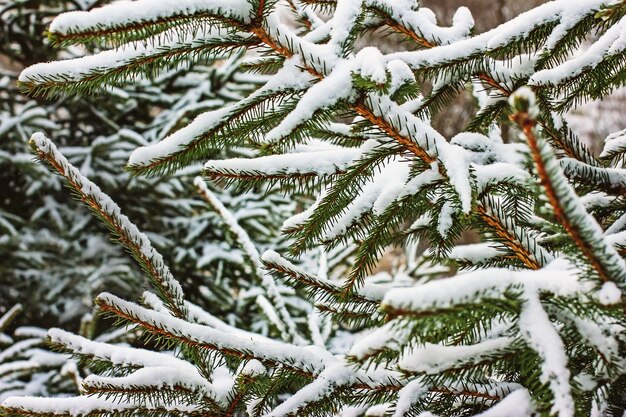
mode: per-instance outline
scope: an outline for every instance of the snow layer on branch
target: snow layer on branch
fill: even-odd
[[[608,55],[616,55],[622,53],[626,47],[626,17],[623,17],[618,24],[613,25],[594,43],[582,54],[559,65],[552,68],[543,70],[538,72],[531,77],[528,83],[530,85],[538,85],[559,84],[566,80],[573,78],[581,74],[585,71],[594,68],[600,63],[606,59]]]
[[[229,325],[200,307],[190,302],[186,302],[189,312],[190,318],[196,323],[208,326],[227,333],[237,334],[245,338],[262,342],[273,342],[273,340],[260,334],[248,331]],[[143,302],[149,307],[162,313],[167,313],[167,311],[161,300],[154,294],[147,291],[143,293],[142,298]]]
[[[69,350],[77,354],[90,356],[107,361],[115,365],[130,366],[152,367],[157,366],[168,366],[188,370],[195,370],[195,367],[187,362],[166,354],[142,349],[128,347],[93,341],[60,329],[53,328],[48,331],[48,336],[51,342],[63,345]]]
[[[379,85],[384,85],[387,80],[386,66],[384,57],[378,48],[374,47],[367,47],[358,52],[354,60],[360,76],[366,79],[370,80]],[[391,61],[397,63],[393,66],[398,66],[397,61]]]
[[[437,224],[437,230],[440,236],[445,239],[447,236],[450,229],[453,225],[454,221],[453,217],[456,211],[453,203],[450,199],[444,202],[444,203],[439,214]]]
[[[207,11],[228,16],[233,16],[243,19],[247,19],[251,11],[251,4],[245,0],[160,0],[156,2],[152,0],[140,0],[138,1],[117,1],[113,3],[87,12],[83,11],[75,11],[62,14],[52,21],[49,31],[64,34],[69,34],[90,31],[97,31],[107,27],[116,27],[128,25],[137,22],[155,21],[173,16],[187,16]]]
[[[572,158],[564,158],[559,161],[565,173],[580,173],[579,176],[584,177],[584,172],[589,172],[600,175],[603,177],[602,179],[618,189],[626,187],[626,170],[619,168],[608,168],[596,169],[582,162]]]
[[[229,350],[237,352],[248,352],[253,353],[255,358],[262,361],[268,361],[295,367],[299,369],[307,369],[317,373],[321,372],[328,363],[334,362],[334,355],[313,346],[301,347],[279,342],[271,342],[265,343],[235,334],[231,334],[206,326],[190,323],[172,316],[146,309],[135,304],[123,300],[110,294],[103,293],[96,299],[101,303],[121,311],[129,312],[136,319],[161,328],[178,338],[189,340],[216,350]]]
[[[448,44],[459,40],[469,36],[474,24],[474,20],[468,8],[462,7],[458,8],[454,15],[451,27],[442,27],[437,25],[437,20],[435,15],[429,8],[422,7],[414,11],[415,1],[411,0],[366,0],[365,4],[382,8],[390,11],[393,19],[402,23],[431,42],[439,44]]]
[[[553,414],[565,417],[574,416],[574,402],[570,389],[570,374],[567,364],[568,359],[565,351],[565,347],[557,331],[552,324],[548,315],[541,304],[538,294],[535,289],[527,289],[524,294],[525,298],[519,320],[519,327],[522,335],[527,343],[538,353],[542,360],[541,382],[549,385],[554,397],[552,410]]]
[[[314,203],[310,205],[307,209],[288,218],[283,222],[282,229],[284,230],[297,227],[307,221],[311,217],[326,195],[326,189],[322,189]]]
[[[421,397],[428,393],[429,385],[420,378],[414,379],[399,391],[398,398],[395,411],[392,417],[402,417],[407,415],[412,405],[419,401]]]
[[[457,364],[461,364],[470,361],[480,362],[483,358],[510,347],[515,339],[508,337],[501,337],[472,345],[447,346],[432,344],[428,344],[408,350],[398,361],[398,366],[401,370],[405,371],[430,374],[435,374],[443,372],[453,367]]]
[[[469,171],[471,159],[469,153],[462,147],[448,142],[444,137],[427,123],[415,116],[409,111],[398,105],[388,97],[368,94],[369,107],[373,109],[375,115],[381,117],[387,122],[398,130],[401,135],[411,138],[416,144],[430,156],[437,156],[445,168],[450,181],[458,195],[461,204],[461,208],[464,213],[470,213],[472,198],[472,188]],[[438,150],[438,155],[434,154]]]
[[[458,194],[461,204],[462,212],[469,213],[471,209],[472,197],[472,188],[470,172],[470,162],[468,152],[459,146],[443,142],[439,147],[440,159],[446,169],[450,182],[454,187]]]
[[[356,381],[356,373],[352,368],[341,362],[337,362],[324,370],[314,381],[298,391],[264,417],[281,417],[291,415],[297,415],[297,411],[309,404],[315,401],[319,401],[332,394],[333,391],[339,387],[344,386]]]
[[[61,166],[59,170],[73,185],[84,196],[96,202],[104,213],[111,219],[107,221],[117,225],[130,240],[128,244],[135,246],[141,255],[150,264],[145,266],[154,268],[153,279],[158,280],[157,285],[162,286],[172,304],[167,307],[176,310],[181,314],[185,314],[184,307],[184,297],[182,288],[173,276],[165,263],[161,254],[154,249],[150,241],[121,211],[120,207],[107,195],[102,192],[99,187],[85,177],[61,154],[53,143],[41,133],[35,133],[32,137],[30,143],[47,156],[53,158],[55,164]]]
[[[395,198],[401,191],[401,184],[405,183],[409,175],[409,164],[402,160],[396,160],[390,162],[370,181],[364,184],[358,196],[351,202],[337,219],[332,223],[324,234],[323,239],[330,240],[336,238],[346,232],[352,224],[368,211],[373,209],[376,214],[381,214],[384,210]]]
[[[605,144],[601,154],[600,153],[600,158],[606,158],[612,154],[624,152],[626,151],[626,128],[624,130],[614,133],[605,138]]]
[[[132,64],[132,62],[157,56],[176,49],[198,47],[213,39],[218,40],[227,37],[227,32],[213,27],[210,31],[199,34],[191,32],[181,39],[170,41],[151,42],[138,44],[127,44],[113,50],[107,50],[99,53],[78,58],[35,64],[23,70],[19,77],[19,81],[24,82],[44,82],[48,79],[61,79],[65,82],[70,80],[77,81],[87,78],[95,72],[100,71],[105,71],[109,72],[121,67]],[[169,31],[164,34],[163,39],[177,38],[174,31]]]
[[[476,186],[479,193],[484,191],[490,185],[505,181],[511,181],[520,184],[526,184],[531,179],[531,175],[525,170],[517,166],[510,164],[500,162],[487,165],[473,165],[476,182]]]
[[[317,111],[333,106],[342,100],[346,100],[353,94],[352,81],[353,62],[341,60],[335,66],[329,75],[309,88],[303,96],[299,99],[295,109],[286,116],[279,124],[268,133],[263,140],[264,143],[274,143],[287,136],[307,121],[312,118]]]
[[[216,368],[212,376],[213,383],[209,383],[193,366],[181,368],[169,366],[156,366],[138,370],[125,377],[109,377],[97,375],[90,375],[83,381],[84,387],[94,389],[112,387],[119,389],[132,389],[138,387],[157,390],[164,389],[174,389],[178,387],[186,389],[205,396],[211,399],[222,406],[228,406],[228,395],[234,383],[234,378],[225,367]],[[154,404],[155,398],[149,403]]]
[[[388,60],[401,59],[414,69],[434,67],[451,61],[465,59],[468,54],[481,54],[508,44],[513,40],[525,37],[537,27],[547,23],[559,21],[563,13],[570,9],[572,4],[571,0],[557,0],[537,7],[527,12],[521,14],[515,18],[485,33],[463,40],[458,41],[451,44],[425,50],[393,53],[386,56]],[[607,1],[604,0],[580,0],[575,3],[580,4],[581,9],[596,10]]]
[[[388,62],[386,69],[391,75],[391,79],[388,94],[392,95],[396,93],[398,89],[402,86],[416,83],[415,75],[407,64],[399,60],[392,60]],[[379,71],[371,71],[374,69],[369,69],[367,73],[375,74]],[[421,97],[414,101],[419,101],[421,106],[422,102]],[[403,103],[403,108],[410,103],[411,102]],[[363,69],[360,74],[364,76]]]
[[[377,140],[370,140],[357,148],[346,148],[327,144],[323,147],[306,152],[298,152],[253,158],[232,158],[224,160],[210,160],[205,165],[205,169],[212,172],[225,172],[237,174],[252,173],[261,173],[265,175],[298,174],[315,173],[320,176],[333,174],[344,171],[355,161],[378,144]]]
[[[132,166],[138,166],[147,165],[152,161],[168,157],[177,152],[182,150],[196,138],[216,127],[221,123],[238,108],[237,103],[227,107],[201,114],[195,118],[193,122],[157,143],[141,147],[132,152],[129,158],[128,164]]]
[[[358,19],[362,12],[362,4],[363,0],[338,0],[337,5],[333,14],[332,21],[331,38],[329,44],[336,48],[336,53],[340,55],[341,53],[341,47],[348,39],[350,35],[350,30],[355,27]]]
[[[395,171],[395,175],[389,178],[389,181],[379,194],[373,205],[373,212],[378,215],[382,214],[400,195],[404,190],[406,182],[409,176],[409,166],[405,162],[405,166],[397,165]],[[389,169],[390,167],[385,168]]]
[[[497,244],[492,242],[485,242],[483,243],[455,246],[448,255],[450,259],[453,259],[459,261],[468,261],[472,263],[480,263],[496,257],[502,253],[498,249]]]
[[[626,278],[626,264],[624,260],[615,249],[604,240],[602,228],[594,217],[589,214],[573,188],[569,183],[559,165],[560,161],[555,158],[548,158],[545,163],[547,172],[551,173],[551,180],[556,186],[554,189],[557,196],[562,202],[569,218],[573,219],[577,219],[575,227],[578,228],[580,234],[585,237],[585,244],[590,246],[594,252],[594,256],[601,262],[602,274],[607,274],[607,278],[616,282],[620,285],[623,285]],[[543,143],[545,155],[550,155],[551,149],[547,143]],[[566,164],[574,166],[570,161]],[[596,168],[590,167],[592,171]]]
[[[470,272],[453,277],[429,282],[415,287],[389,290],[383,301],[383,306],[388,306],[400,310],[422,311],[430,310],[434,307],[446,308],[465,303],[479,303],[482,298],[499,298],[507,290],[513,288],[533,288],[559,295],[571,295],[588,288],[578,281],[577,273],[570,264],[562,260],[554,261],[548,267],[535,271],[516,271],[494,268]]]
[[[600,302],[605,305],[613,305],[617,304],[621,301],[622,297],[622,291],[618,288],[616,284],[612,282],[605,282],[597,293],[597,297]]]
[[[384,325],[360,337],[352,346],[349,352],[349,355],[359,360],[363,360],[369,356],[383,350],[397,350],[406,344],[409,333],[408,326],[405,328],[398,327],[395,322],[389,322]]]
[[[477,415],[476,417],[517,417],[534,415],[535,411],[532,399],[529,393],[526,389],[519,389],[506,396],[506,397],[493,407],[482,413]]]
[[[433,162],[428,170],[424,171],[408,181],[402,188],[400,192],[397,197],[399,199],[409,195],[414,195],[420,191],[424,186],[431,184],[444,178],[439,171],[439,165],[437,162]]]
[[[122,403],[118,402],[114,399],[107,399],[95,397],[80,396],[82,397],[58,398],[18,397],[11,397],[5,400],[2,404],[3,407],[14,410],[26,410],[31,413],[57,415],[69,415],[73,417],[77,417],[105,412],[107,413],[120,412],[137,408],[146,410],[157,409],[181,412],[193,412],[196,407],[185,405],[178,405],[174,402],[170,404],[158,404],[151,406],[127,400]]]

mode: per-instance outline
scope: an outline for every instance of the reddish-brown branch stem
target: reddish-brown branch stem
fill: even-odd
[[[377,126],[388,135],[406,148],[422,161],[429,164],[435,161],[437,159],[430,155],[412,140],[400,134],[394,127],[381,117],[376,115],[366,106],[362,103],[354,105],[354,109],[358,114]]]
[[[479,73],[478,76],[480,79],[492,87],[500,91],[504,96],[508,97],[511,93],[508,89],[504,87],[493,78],[487,74],[485,73]]]
[[[436,46],[436,45],[430,42],[423,37],[420,36],[412,30],[396,22],[390,18],[389,18],[384,21],[388,26],[397,32],[403,34],[407,36],[417,43],[425,48],[432,48]]]
[[[601,280],[605,282],[611,280],[602,265],[596,257],[593,251],[581,236],[579,231],[569,220],[558,198],[549,175],[542,159],[536,136],[534,130],[536,123],[529,114],[524,112],[511,115],[511,120],[517,123],[520,127],[527,140],[531,153],[536,168],[540,183],[546,192],[546,195],[556,217],[576,245],[591,264],[594,270],[598,273]]]
[[[492,228],[494,233],[498,235],[503,241],[504,244],[515,254],[515,258],[521,261],[530,269],[536,270],[541,268],[541,267],[534,257],[515,237],[511,235],[507,228],[494,216],[488,213],[486,209],[481,205],[477,205],[477,212],[486,224]]]

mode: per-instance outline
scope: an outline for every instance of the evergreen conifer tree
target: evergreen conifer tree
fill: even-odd
[[[107,225],[144,270],[155,292],[143,295],[143,306],[105,292],[95,299],[101,311],[137,328],[168,351],[152,352],[99,343],[55,329],[48,333],[53,344],[93,364],[94,373],[82,382],[83,395],[69,399],[11,397],[3,403],[5,414],[45,416],[160,415],[281,416],[384,415],[459,416],[622,416],[626,408],[625,223],[623,158],[626,140],[623,132],[608,137],[602,155],[595,157],[564,123],[563,112],[624,86],[626,55],[626,1],[550,1],[486,33],[472,34],[472,19],[466,9],[458,9],[451,27],[438,26],[431,12],[410,0],[291,0],[285,5],[298,17],[296,29],[282,22],[283,3],[263,0],[185,0],[154,2],[139,0],[57,17],[50,26],[50,39],[61,45],[96,43],[114,48],[80,60],[38,64],[21,73],[21,86],[36,95],[92,93],[188,59],[219,53],[258,49],[241,63],[241,69],[273,74],[264,86],[233,104],[203,114],[162,141],[134,150],[127,167],[137,175],[162,176],[205,158],[204,177],[247,190],[276,185],[287,191],[317,193],[315,203],[283,224],[293,241],[288,255],[300,256],[321,246],[328,252],[347,243],[357,246],[350,274],[338,281],[299,267],[272,250],[259,256],[231,224],[268,293],[267,301],[284,341],[272,340],[226,324],[188,301],[159,253],[110,198],[72,166],[51,141],[39,133],[29,141],[34,150]],[[406,246],[417,240],[428,240],[429,250],[423,265],[448,265],[470,270],[443,277],[418,267],[383,285],[370,276],[383,250],[391,245]],[[465,131],[448,140],[431,127],[428,121],[462,89],[472,88],[479,108]],[[307,331],[299,330],[276,291],[278,281],[310,294],[317,307],[335,322],[336,337],[330,339],[312,314]],[[355,51],[356,40],[381,27],[401,33],[414,43],[414,50],[383,55],[372,45]],[[215,159],[212,149],[249,148],[251,157]],[[480,233],[482,243],[459,246],[456,239],[466,228]],[[575,49],[590,35],[595,42],[574,55]],[[515,132],[509,144],[501,136],[503,127]],[[213,202],[199,179],[195,185]],[[316,9],[331,17],[321,20]]]

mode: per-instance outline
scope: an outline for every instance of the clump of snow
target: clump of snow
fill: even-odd
[[[605,282],[600,289],[597,294],[598,299],[602,304],[607,305],[612,305],[616,304],[620,302],[622,298],[622,293],[615,283],[611,282]]]
[[[498,249],[497,245],[491,242],[455,246],[448,255],[450,259],[469,261],[473,263],[479,263],[498,256],[501,253]]]
[[[387,76],[385,59],[379,49],[375,47],[367,47],[359,51],[355,59],[355,65],[358,69],[359,75],[364,78],[370,80],[379,85],[384,85],[387,81]]]
[[[622,130],[623,131],[616,132],[608,136],[605,140],[605,144],[603,149],[600,155],[600,158],[605,158],[614,153],[619,153],[626,152],[626,129]]]

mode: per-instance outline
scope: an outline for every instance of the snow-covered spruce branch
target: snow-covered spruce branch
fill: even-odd
[[[192,323],[160,313],[140,307],[133,303],[127,302],[109,294],[101,294],[96,300],[101,310],[131,323],[137,324],[155,335],[197,348],[215,351],[240,359],[256,359],[269,364],[280,364],[296,372],[311,376],[319,374],[325,368],[325,361],[329,361],[329,353],[321,354],[314,349],[276,342],[264,343],[241,336],[226,333],[213,328]]]
[[[592,267],[603,282],[611,282],[618,285],[623,289],[626,284],[626,263],[609,243],[605,241],[601,227],[596,222],[586,211],[580,202],[575,192],[567,182],[550,146],[537,135],[535,119],[540,111],[536,107],[536,98],[530,89],[523,89],[510,98],[515,111],[510,117],[518,124],[527,140],[538,177],[556,217],[563,226],[577,247],[588,260]]]
[[[31,67],[20,75],[19,83],[21,88],[36,96],[51,96],[62,90],[75,94],[94,94],[105,88],[111,88],[124,83],[128,79],[143,75],[153,77],[173,67],[180,65],[184,56],[194,56],[196,60],[208,61],[226,58],[242,48],[254,45],[251,38],[245,38],[235,35],[230,37],[218,31],[214,36],[205,33],[166,44],[160,43],[156,46],[127,45],[119,49],[106,51],[97,55],[66,60],[61,63],[45,63]],[[175,34],[163,34],[164,40],[176,36]]]
[[[205,22],[212,24],[241,25],[249,20],[250,6],[245,0],[213,0],[209,3],[198,0],[185,0],[181,1],[165,0],[157,6],[147,2],[138,5],[124,4],[110,5],[87,12],[77,11],[63,14],[50,25],[49,36],[53,42],[64,45],[86,43],[94,41],[118,46],[122,44],[143,39],[162,34],[169,29],[175,29],[182,26],[189,30],[197,29],[201,30]],[[185,30],[176,32],[180,36],[185,33]]]
[[[68,186],[107,227],[113,235],[132,255],[146,273],[157,292],[174,315],[178,317],[186,317],[187,313],[182,289],[165,264],[162,256],[154,249],[149,240],[126,216],[121,213],[120,207],[101,191],[99,187],[86,178],[59,152],[54,144],[42,134],[37,133],[31,139],[30,144],[39,159],[47,164],[66,180]]]
[[[304,340],[297,330],[296,325],[287,308],[284,300],[271,276],[264,270],[261,261],[261,257],[257,249],[244,229],[238,223],[232,214],[215,196],[207,187],[203,179],[199,177],[195,177],[194,183],[202,197],[208,204],[219,216],[242,248],[248,260],[252,265],[256,279],[261,283],[266,293],[272,302],[264,311],[276,310],[280,319],[278,325],[282,330],[283,338],[288,342],[292,342],[296,344],[304,344]]]

